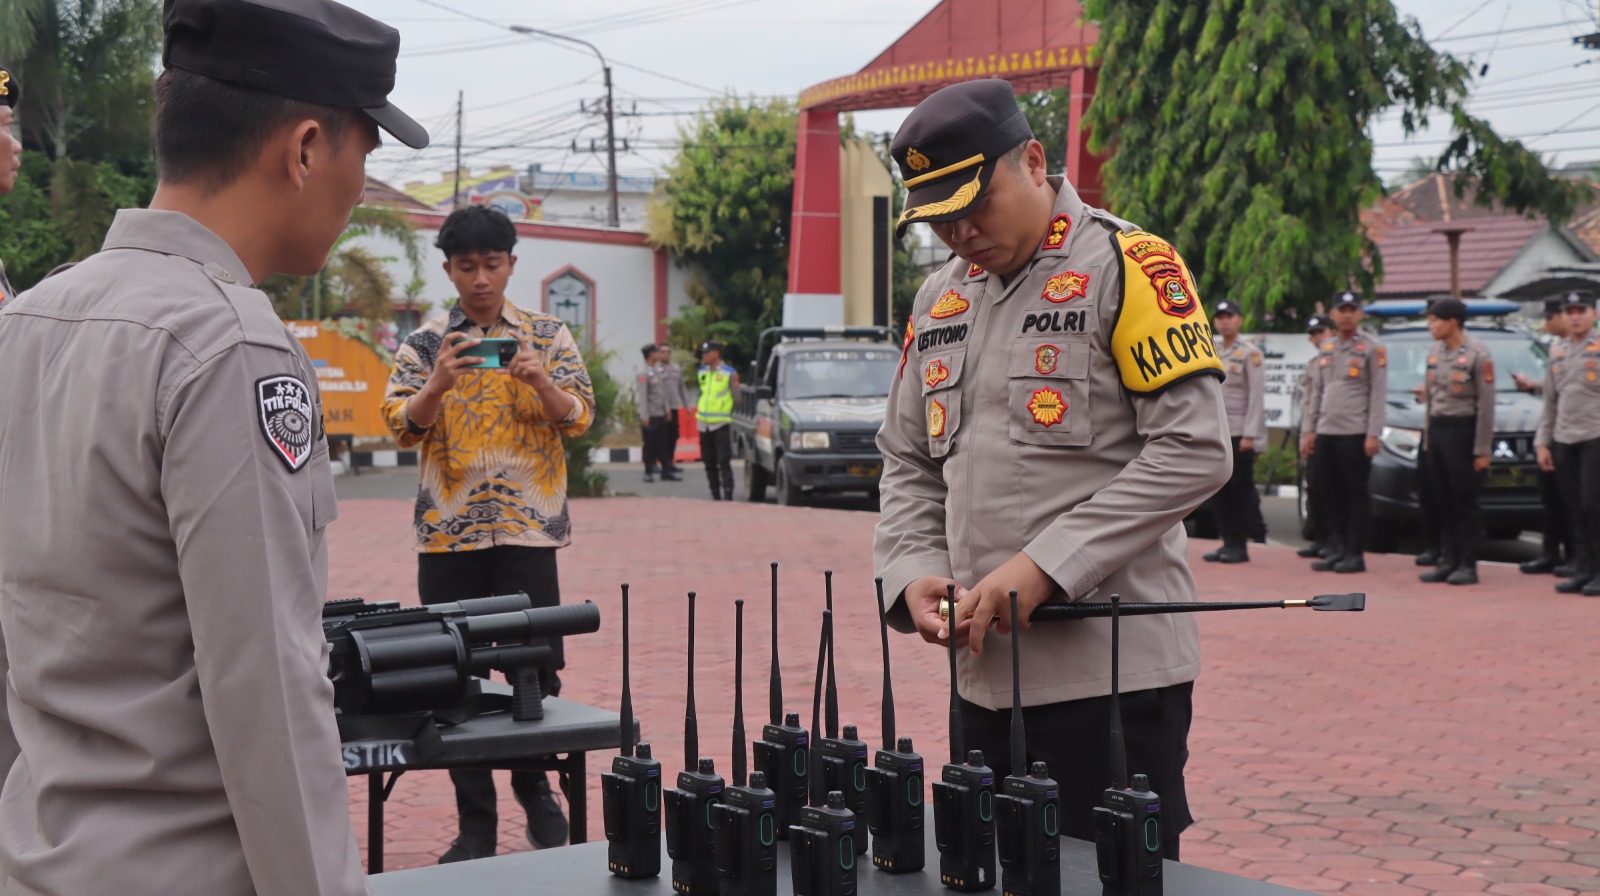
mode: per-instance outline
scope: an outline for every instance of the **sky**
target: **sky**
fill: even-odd
[[[416,152],[390,141],[374,155],[368,171],[399,187],[412,180],[437,181],[453,164],[457,95],[462,95],[463,164],[475,171],[502,164],[524,169],[532,162],[551,172],[604,172],[604,147],[604,118],[594,113],[604,95],[600,66],[592,52],[576,44],[518,36],[505,26],[521,25],[579,37],[596,45],[612,65],[619,137],[628,140],[617,164],[621,175],[657,175],[671,159],[676,130],[709,101],[719,96],[793,97],[810,85],[856,72],[935,6],[937,0],[805,0],[588,0],[578,3],[519,0],[343,0],[349,5],[397,27],[403,36],[394,102],[430,129],[436,145]],[[1599,31],[1600,0],[1397,0],[1400,14],[1416,17],[1430,43],[1487,70],[1474,81],[1472,109],[1505,136],[1520,138],[1557,165],[1600,160],[1600,52],[1573,44],[1573,37]],[[1448,118],[1437,115],[1433,128],[1406,139],[1395,114],[1373,122],[1377,173],[1386,180],[1402,175],[1414,158],[1435,156],[1448,140]],[[858,129],[892,132],[909,109],[857,114]]]

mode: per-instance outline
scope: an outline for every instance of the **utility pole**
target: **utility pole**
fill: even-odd
[[[605,113],[607,133],[608,185],[609,202],[608,211],[608,226],[615,228],[619,225],[618,190],[618,179],[616,163],[616,142],[614,126],[614,106],[611,68],[598,48],[590,42],[574,37],[521,25],[509,25],[509,29],[515,33],[566,41],[582,45],[594,53],[602,65],[606,92]]]
[[[464,91],[458,91],[458,106],[456,120],[454,185],[452,204],[452,211],[458,209],[460,204],[461,182],[462,125],[463,117]]]

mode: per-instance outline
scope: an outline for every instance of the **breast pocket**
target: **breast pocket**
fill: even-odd
[[[947,455],[953,447],[955,434],[959,428],[961,417],[962,376],[966,351],[962,350],[922,356],[919,360],[918,374],[921,378],[930,456],[937,458]]]
[[[1024,340],[1017,343],[1010,362],[1008,392],[1009,438],[1015,443],[1066,447],[1090,445],[1093,434],[1089,380],[1091,348],[1087,341],[1058,339]]]

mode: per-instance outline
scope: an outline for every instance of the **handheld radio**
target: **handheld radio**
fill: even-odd
[[[711,807],[716,863],[720,875],[719,896],[775,896],[777,860],[776,795],[766,786],[765,775],[758,770],[750,774],[748,786],[745,780],[745,751],[742,703],[742,667],[743,599],[736,601],[735,711],[733,729],[734,783],[724,793],[724,802]]]
[[[608,841],[608,870],[618,877],[633,879],[658,876],[660,869],[661,834],[660,813],[662,774],[660,762],[652,757],[649,743],[638,743],[635,755],[635,736],[630,687],[629,585],[622,584],[622,637],[621,754],[614,758],[611,771],[601,775],[605,835]]]
[[[1126,754],[1120,714],[1119,674],[1120,594],[1110,596],[1112,628],[1112,672],[1110,716],[1110,759],[1113,780],[1093,814],[1097,864],[1104,896],[1162,896],[1162,830],[1160,820],[1160,797],[1151,791],[1146,775],[1134,775],[1128,785]]]
[[[844,795],[837,791],[831,791],[822,805],[803,807],[800,823],[790,830],[792,888],[794,896],[853,896],[857,891],[856,858],[858,851],[853,843],[856,836],[856,817],[847,806]]]
[[[685,768],[677,777],[676,788],[665,791],[667,850],[672,860],[671,870],[673,891],[691,896],[716,896],[719,890],[712,825],[712,807],[721,802],[725,781],[715,773],[712,758],[698,758],[698,737],[694,693],[694,615],[695,593],[689,592],[689,607],[687,698],[685,725]]]
[[[1059,896],[1061,889],[1059,828],[1059,786],[1049,775],[1044,761],[1026,765],[1025,734],[1020,692],[1020,654],[1017,591],[1010,591],[1013,697],[1011,728],[1012,774],[1004,779],[1002,793],[996,798],[999,835],[999,858],[1002,870],[1002,890],[1005,896]]]
[[[831,571],[825,571],[827,618],[824,640],[826,659],[826,724],[825,735],[817,739],[816,750],[820,757],[820,780],[812,784],[823,794],[837,791],[843,794],[847,806],[856,817],[864,822],[867,817],[867,793],[868,745],[859,739],[856,726],[845,725],[841,736],[839,731],[837,686],[835,672],[833,627],[832,622],[832,594]],[[866,854],[869,844],[869,838],[865,830],[858,832],[852,839],[858,854]]]
[[[762,730],[761,739],[752,745],[754,766],[764,774],[767,784],[776,795],[779,838],[787,839],[789,827],[799,822],[800,810],[808,801],[808,785],[810,733],[800,725],[799,713],[784,713],[778,642],[778,563],[772,563],[771,612],[771,668],[769,680],[769,720]]]
[[[939,780],[932,783],[936,846],[940,853],[940,882],[947,888],[961,892],[974,892],[992,889],[996,881],[995,871],[994,772],[986,766],[982,751],[963,752],[963,723],[957,681],[955,621],[948,619],[947,649],[950,675],[950,761],[943,766]],[[947,601],[953,606],[955,585],[947,585]]]
[[[874,754],[874,766],[867,770],[867,818],[874,866],[891,873],[903,873],[921,870],[925,864],[925,848],[923,832],[924,800],[924,759],[914,752],[911,737],[896,739],[891,669],[882,577],[875,579],[884,665],[882,692],[882,747]]]

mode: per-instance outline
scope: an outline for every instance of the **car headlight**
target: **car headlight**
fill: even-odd
[[[1422,438],[1421,430],[1386,426],[1381,430],[1380,441],[1383,446],[1393,453],[1408,460],[1416,460],[1420,449]]]
[[[791,450],[826,450],[831,446],[830,434],[825,431],[807,431],[805,432],[792,432],[789,446]]]

